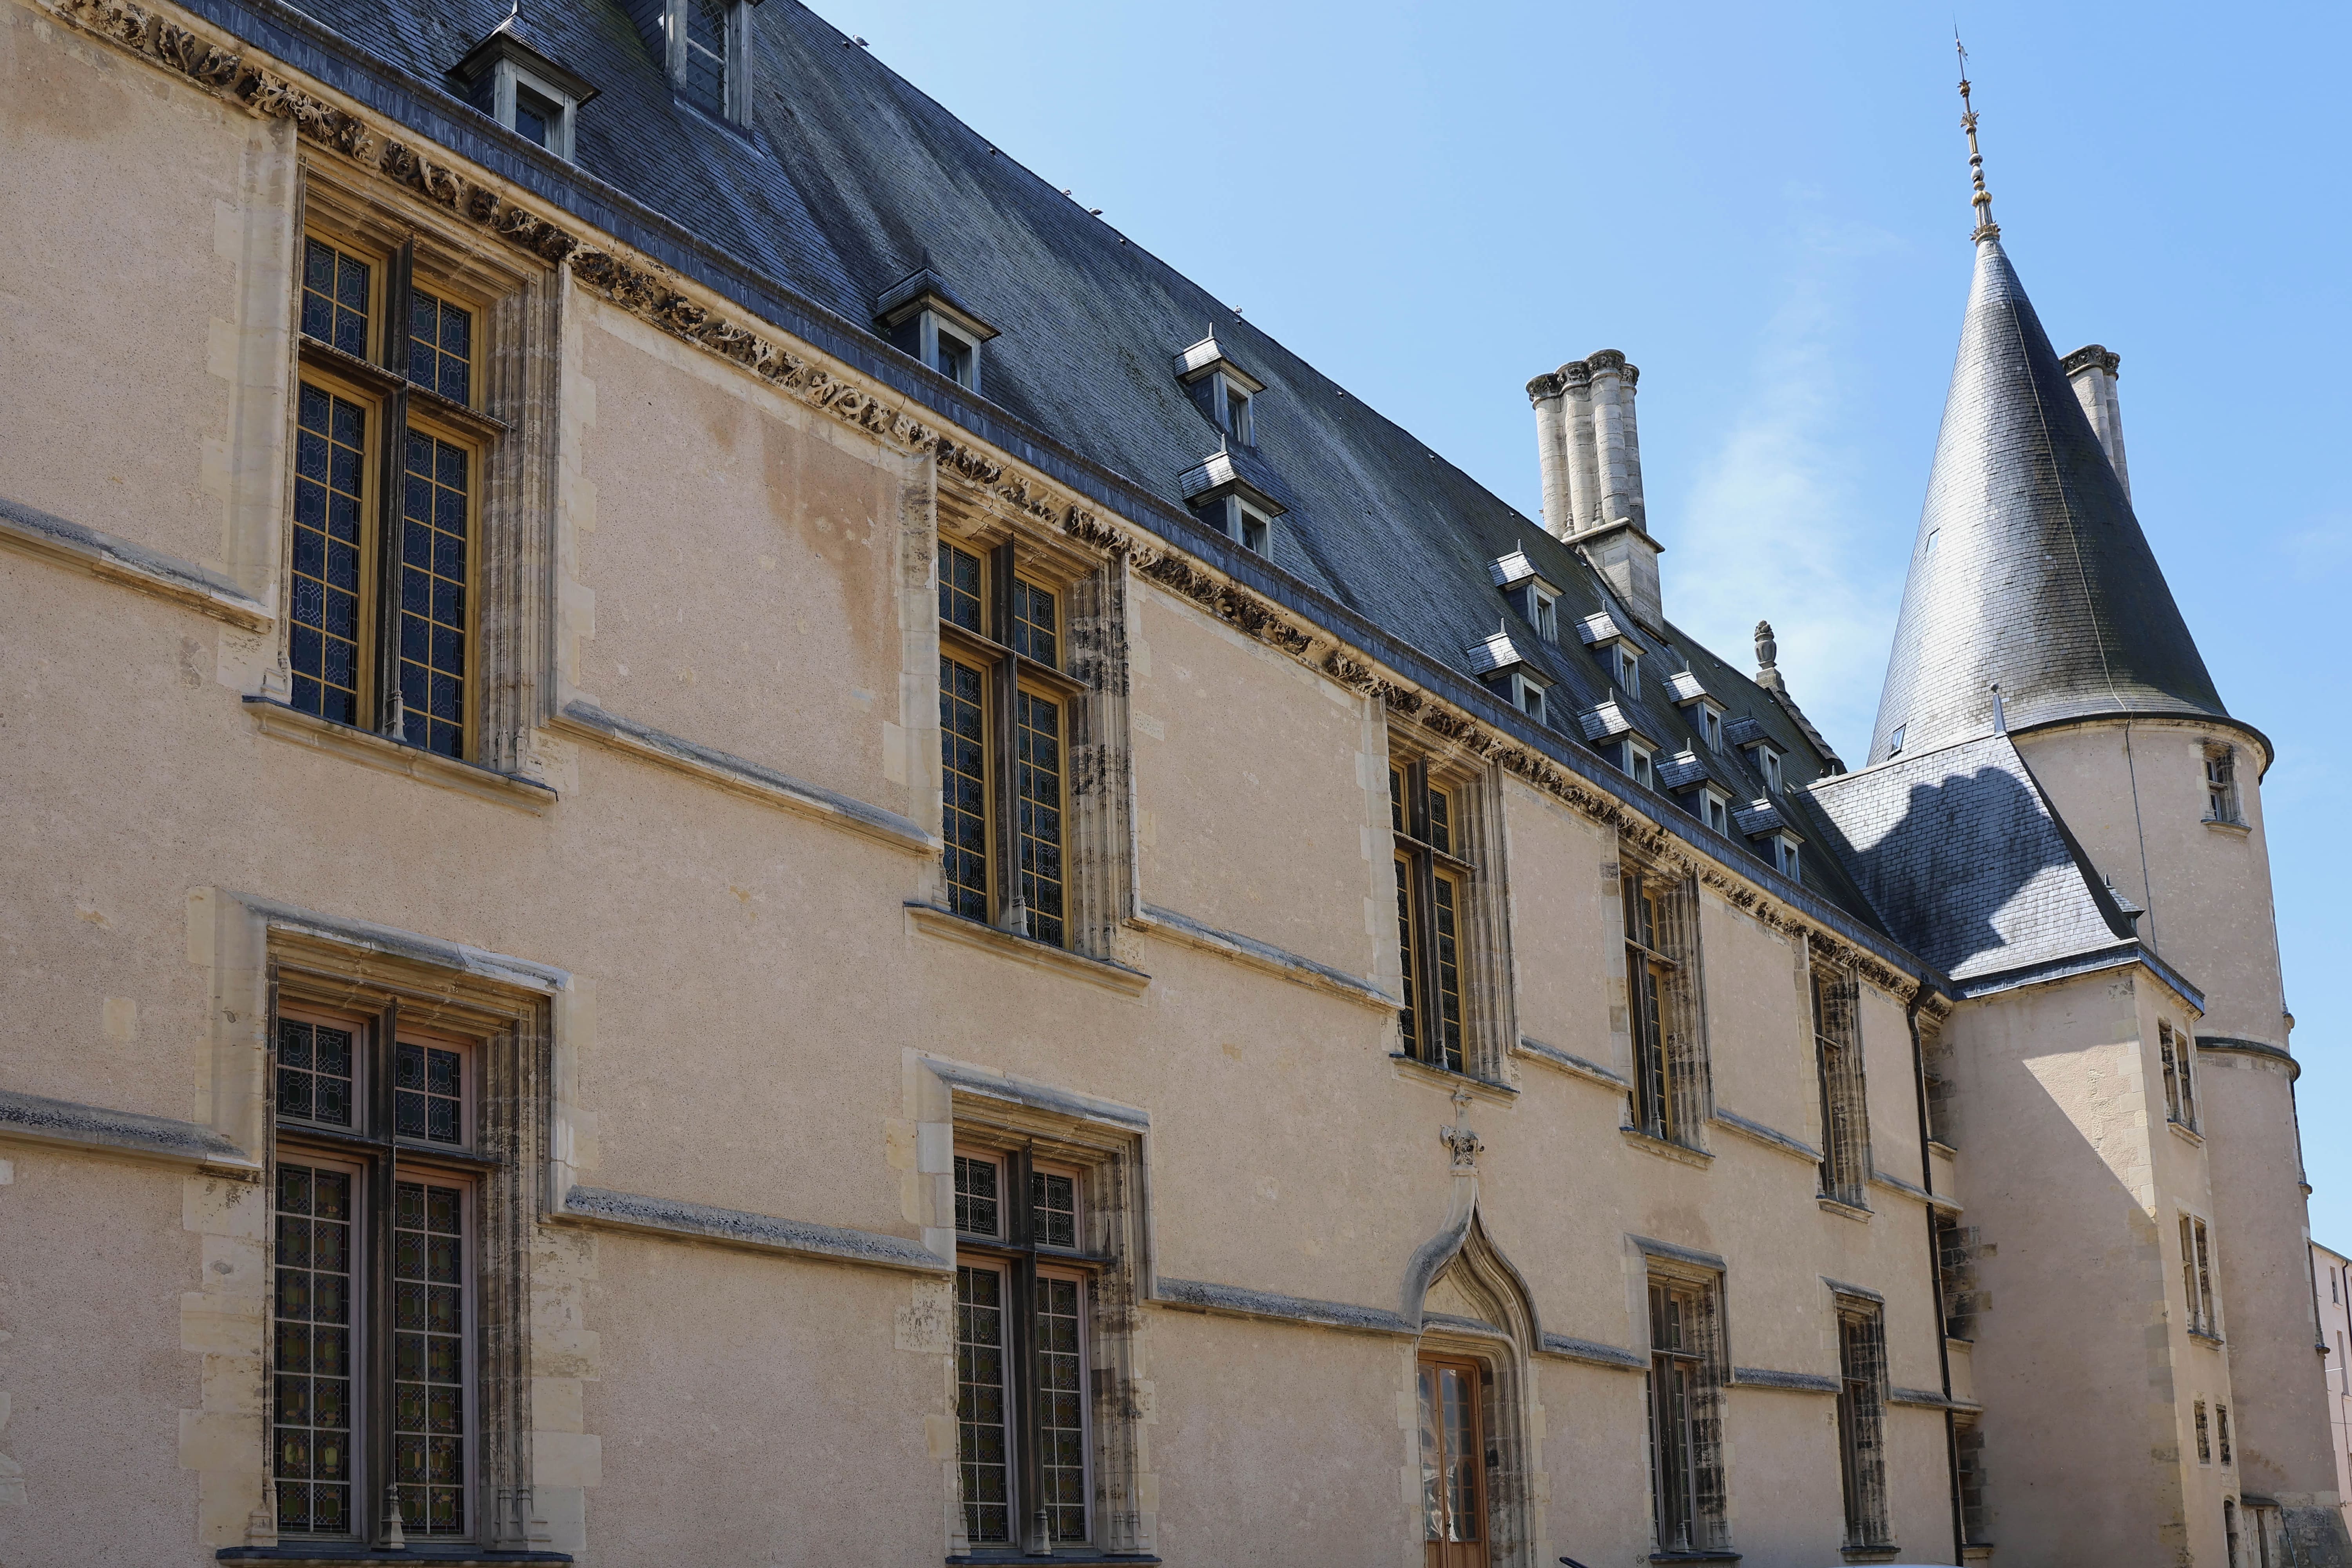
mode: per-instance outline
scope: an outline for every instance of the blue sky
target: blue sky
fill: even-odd
[[[1640,364],[1643,464],[1672,617],[1741,663],[1756,619],[1771,619],[1793,693],[1850,760],[1864,751],[1966,296],[1971,252],[1948,5],[1330,4],[1287,0],[1112,5],[1070,0],[814,0],[819,11],[1021,161],[1221,297],[1531,516],[1540,510],[1527,378],[1605,345]],[[1989,175],[2007,248],[2060,351],[2097,340],[2123,355],[2122,409],[2137,508],[2226,701],[2279,748],[2264,786],[2317,1237],[2352,1251],[2351,1002],[2336,986],[2346,949],[2347,854],[2336,808],[2352,767],[2340,693],[2352,535],[2345,474],[2352,413],[2352,220],[2340,116],[2352,6],[2090,4],[1962,5]]]

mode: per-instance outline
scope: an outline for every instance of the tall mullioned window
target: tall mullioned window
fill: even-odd
[[[477,384],[475,310],[417,285],[413,246],[383,256],[331,237],[306,236],[299,306],[302,347],[294,441],[288,660],[290,706],[337,722],[372,729],[449,757],[467,757],[472,729],[473,591],[485,434],[491,425],[471,409]]]
[[[2198,1124],[2193,1047],[2189,1037],[2175,1028],[2169,1021],[2158,1020],[2159,1054],[2168,1121],[2194,1131]]]
[[[1885,1419],[1886,1363],[1882,1308],[1876,1303],[1841,1298],[1838,1310],[1840,1378],[1837,1410],[1847,1549],[1874,1549],[1889,1543],[1892,1534],[1885,1468]]]
[[[1414,762],[1391,767],[1390,785],[1402,999],[1400,1019],[1404,1055],[1457,1073],[1465,1070],[1464,989],[1464,935],[1469,880],[1477,868],[1455,852],[1459,826],[1456,794],[1432,780],[1427,763]]]
[[[1726,1501],[1717,1392],[1722,1383],[1716,1283],[1654,1276],[1649,1283],[1650,1366],[1647,1404],[1654,1547],[1661,1552],[1703,1552],[1721,1545]]]
[[[1822,1194],[1849,1206],[1865,1207],[1870,1159],[1865,1082],[1857,1016],[1859,987],[1850,974],[1816,966],[1811,974],[1811,989],[1824,1152],[1821,1166]]]
[[[281,1534],[381,1544],[397,1525],[410,1541],[462,1542],[477,1537],[473,1249],[476,1240],[470,1044],[454,1039],[408,1037],[394,1013],[361,1017],[286,1010],[274,1022],[277,1167],[273,1190],[274,1268],[271,1316],[270,1459]]]
[[[1696,996],[1695,900],[1691,885],[1637,867],[1629,860],[1622,865],[1620,879],[1625,942],[1627,1008],[1633,1083],[1631,1102],[1632,1126],[1650,1136],[1696,1146],[1698,1128],[1706,1115],[1706,1070]]]
[[[1081,1173],[1034,1160],[1027,1150],[959,1152],[953,1162],[957,1230],[957,1410],[960,1486],[967,1539],[973,1547],[1011,1547],[1034,1552],[1089,1542],[1093,1533],[1087,1323],[1093,1271],[1101,1260],[1084,1252],[1085,1179]]]
[[[2186,1317],[2189,1331],[2210,1337],[2219,1337],[2210,1244],[2205,1220],[2184,1213],[2179,1220]]]
[[[1081,688],[1064,670],[1061,598],[1054,589],[1020,574],[1011,544],[982,552],[943,542],[939,567],[944,868],[948,908],[956,914],[996,924],[1055,946],[1068,945],[1067,872],[1065,864],[1071,707]]]
[[[2207,800],[2206,821],[2227,824],[2242,823],[2239,794],[2234,747],[2216,743],[2207,746],[2204,752],[2205,786]]]

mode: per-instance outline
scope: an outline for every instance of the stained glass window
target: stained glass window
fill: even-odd
[[[728,109],[726,89],[730,0],[685,0],[686,26],[686,73],[683,88],[688,101],[712,114],[724,117]]]
[[[940,615],[944,621],[977,634],[982,634],[982,566],[979,556],[950,545],[942,547],[940,563]]]
[[[362,542],[365,491],[367,409],[306,381],[299,385],[296,442],[289,658],[292,678],[291,706],[348,725],[360,722]]]
[[[1055,594],[1016,578],[1013,587],[1013,645],[1017,652],[1045,665],[1058,667],[1057,609]]]
[[[1022,896],[1029,916],[1029,936],[1058,947],[1066,942],[1062,854],[1063,826],[1061,707],[1055,700],[1023,690],[1016,694],[1017,741],[1016,787],[1019,815],[1019,848]]]
[[[943,779],[943,856],[949,907],[956,914],[984,921],[989,916],[987,788],[983,677],[980,669],[943,655],[940,660],[940,714]]]
[[[413,428],[407,433],[401,552],[399,683],[405,740],[450,758],[463,756],[465,731],[470,454],[467,448]]]
[[[1003,1275],[993,1269],[961,1267],[957,1274],[958,1412],[961,1484],[968,1537],[974,1545],[1009,1543],[1011,1512]]]
[[[411,1535],[457,1536],[467,1531],[464,1267],[463,1189],[434,1182],[403,1182],[396,1184],[394,1241],[394,1474],[404,1528]]]
[[[372,280],[371,266],[317,238],[307,238],[301,303],[301,331],[304,335],[360,358],[367,357]]]
[[[1047,1277],[1038,1279],[1037,1373],[1041,1485],[1040,1510],[1045,1516],[1049,1539],[1055,1542],[1083,1542],[1087,1535],[1080,1304],[1083,1289],[1076,1280]]]
[[[410,380],[459,404],[470,404],[473,314],[419,289],[412,290],[407,372]]]
[[[352,1125],[353,1105],[352,1032],[295,1019],[279,1019],[277,1036],[277,1088],[278,1114],[344,1127]]]
[[[954,1176],[957,1230],[966,1234],[987,1237],[1000,1236],[999,1184],[1000,1165],[992,1160],[959,1155],[954,1158]]]
[[[354,1177],[345,1170],[281,1161],[277,1173],[273,1320],[272,1457],[279,1530],[290,1533],[342,1534],[354,1531],[352,1451],[353,1373],[352,1338],[355,1293]]]
[[[1069,1175],[1045,1172],[1033,1172],[1031,1180],[1034,1238],[1039,1245],[1064,1247],[1076,1247],[1076,1179]]]
[[[462,1054],[456,1050],[403,1041],[396,1045],[394,1065],[395,1131],[398,1135],[456,1144],[463,1143],[462,1108]]]

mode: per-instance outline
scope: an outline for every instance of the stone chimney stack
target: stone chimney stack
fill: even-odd
[[[2062,363],[2078,399],[2129,500],[2130,490],[2120,418],[2117,384],[2120,356],[2095,343],[2072,352]]]
[[[1634,403],[1639,371],[1617,350],[1603,350],[1529,381],[1527,390],[1535,409],[1543,479],[1543,510],[1546,531],[1577,546],[1636,618],[1654,632],[1663,634],[1664,625],[1656,558],[1661,548],[1647,533]]]

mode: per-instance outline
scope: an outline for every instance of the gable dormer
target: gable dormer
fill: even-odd
[[[510,130],[567,162],[573,158],[576,110],[597,95],[599,90],[540,48],[518,9],[473,47],[451,71],[471,102]]]
[[[1508,703],[1541,725],[1549,723],[1549,682],[1534,669],[1506,629],[1501,629],[1465,651],[1471,671]]]
[[[974,394],[981,394],[982,345],[1001,334],[961,302],[928,263],[877,298],[874,320],[884,336],[893,345]]]
[[[668,79],[675,97],[702,112],[740,127],[750,127],[753,89],[751,12],[761,0],[625,0],[625,8],[647,47]]]
[[[1538,572],[1521,548],[1488,563],[1491,579],[1513,608],[1542,641],[1555,643],[1559,640],[1558,611],[1559,589]]]
[[[1242,369],[1220,346],[1213,332],[1173,356],[1177,377],[1205,418],[1234,446],[1255,447],[1255,399],[1266,389],[1263,383]]]
[[[1629,697],[1639,697],[1643,647],[1612,613],[1605,611],[1583,618],[1577,625],[1579,637],[1601,660],[1609,676]]]

